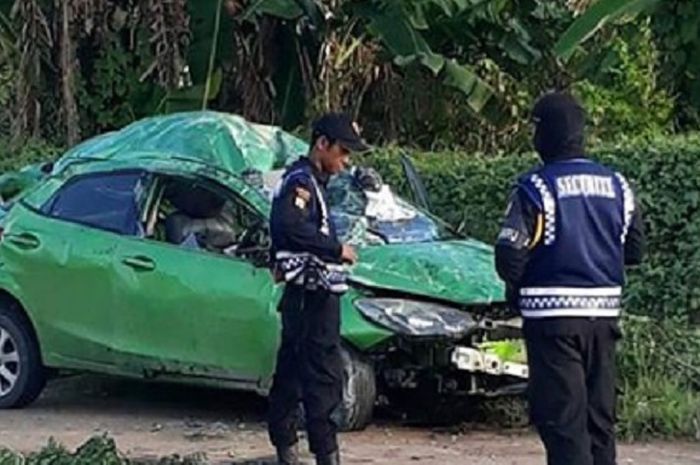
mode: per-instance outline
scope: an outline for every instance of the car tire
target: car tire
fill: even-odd
[[[371,422],[375,403],[377,398],[377,390],[374,366],[371,362],[351,348],[343,346],[341,353],[343,368],[343,396],[341,408],[341,415],[340,428],[344,431],[351,431],[362,430]]]
[[[40,394],[46,384],[46,375],[42,362],[38,344],[31,324],[26,317],[11,304],[4,302],[0,304],[0,409],[21,408],[33,402]]]

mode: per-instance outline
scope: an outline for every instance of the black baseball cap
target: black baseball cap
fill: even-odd
[[[361,138],[359,127],[347,113],[326,113],[318,119],[312,124],[312,130],[315,135],[323,135],[333,140],[349,151],[356,152],[361,152],[369,150],[370,146]]]

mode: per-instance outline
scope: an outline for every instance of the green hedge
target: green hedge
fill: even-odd
[[[644,213],[648,240],[648,253],[642,266],[630,272],[630,280],[626,293],[626,307],[630,312],[658,317],[700,320],[700,136],[687,136],[600,147],[592,151],[596,158],[624,173],[634,186]],[[435,213],[471,236],[492,244],[496,236],[510,189],[518,175],[538,162],[534,154],[503,157],[493,157],[455,152],[428,153],[412,151],[411,157],[427,188]],[[373,166],[404,195],[409,195],[399,162],[399,149],[390,148],[364,157],[362,161]]]

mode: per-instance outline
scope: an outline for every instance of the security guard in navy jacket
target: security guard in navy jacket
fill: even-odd
[[[512,194],[496,247],[496,268],[506,283],[509,301],[522,314],[530,368],[529,397],[531,418],[546,446],[548,465],[614,465],[616,460],[614,428],[615,412],[615,342],[622,336],[618,327],[625,265],[639,264],[643,253],[644,239],[641,215],[628,181],[623,175],[586,158],[584,150],[585,111],[573,97],[562,92],[544,95],[536,104],[533,113],[535,125],[534,145],[544,163],[520,178]]]
[[[299,403],[303,401],[310,448],[319,465],[340,464],[340,458],[336,436],[338,415],[342,397],[342,365],[340,355],[340,322],[339,297],[346,288],[343,263],[355,263],[356,256],[352,247],[340,243],[330,218],[325,192],[329,176],[347,167],[350,152],[368,149],[359,134],[357,126],[347,114],[331,113],[314,122],[310,152],[287,169],[274,195],[270,220],[272,246],[273,272],[278,280],[285,282],[285,289],[279,307],[282,318],[282,339],[270,396],[269,429],[270,437],[277,450],[278,461],[282,465],[298,464],[297,429],[299,418]]]

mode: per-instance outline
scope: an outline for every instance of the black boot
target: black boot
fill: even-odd
[[[278,465],[301,465],[300,458],[299,460],[298,444],[294,444],[286,447],[277,447],[277,455]]]
[[[330,454],[322,456],[318,455],[316,457],[316,465],[340,465],[340,455],[339,450],[337,450]]]

